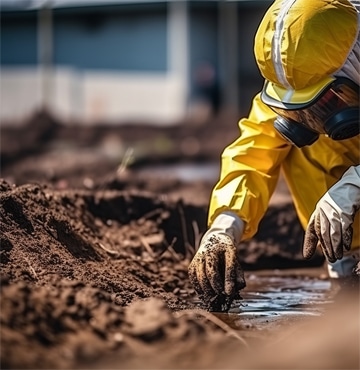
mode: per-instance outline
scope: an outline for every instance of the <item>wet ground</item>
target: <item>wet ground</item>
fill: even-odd
[[[334,303],[334,297],[338,293],[338,289],[328,280],[322,268],[318,269],[308,270],[301,271],[297,270],[287,270],[280,273],[279,271],[260,271],[246,275],[247,286],[242,292],[242,300],[237,302],[228,313],[216,313],[216,316],[226,323],[235,330],[246,328],[252,328],[258,330],[280,330],[301,320],[305,317],[312,316],[321,316],[328,307]],[[318,276],[315,275],[315,270]]]
[[[340,285],[329,280],[323,267],[323,257],[319,254],[309,261],[304,261],[301,254],[302,232],[282,178],[255,239],[241,245],[240,251],[248,286],[241,292],[242,300],[235,302],[229,313],[211,313],[203,310],[187,278],[187,268],[200,237],[206,228],[207,204],[218,168],[218,160],[223,146],[238,134],[235,122],[225,121],[224,135],[218,136],[219,122],[212,122],[206,127],[185,126],[166,129],[143,127],[81,129],[77,127],[65,127],[48,116],[39,114],[21,129],[2,131],[2,181],[0,185],[1,257],[1,368],[56,369],[200,368],[289,369],[359,369],[359,286]]]

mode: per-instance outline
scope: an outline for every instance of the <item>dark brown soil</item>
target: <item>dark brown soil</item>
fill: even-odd
[[[184,124],[174,127],[162,128],[143,125],[101,126],[86,128],[80,124],[65,126],[45,112],[40,112],[19,127],[3,128],[1,134],[2,179],[1,184],[1,368],[17,369],[152,368],[287,368],[296,360],[298,368],[355,368],[359,363],[355,352],[357,332],[331,311],[328,315],[339,338],[330,342],[328,333],[322,337],[321,332],[328,324],[319,320],[311,325],[319,329],[311,339],[312,347],[306,347],[301,340],[309,333],[297,328],[299,338],[284,355],[272,356],[274,349],[260,348],[255,340],[252,346],[230,335],[228,330],[203,308],[188,280],[187,269],[199,240],[206,227],[207,205],[213,182],[197,180],[185,182],[174,176],[160,176],[142,175],[141,168],[167,164],[217,162],[224,146],[237,136],[237,126],[235,117],[220,116],[205,125]],[[301,254],[302,232],[291,203],[279,200],[287,191],[282,182],[278,186],[279,203],[274,199],[256,237],[241,247],[241,262],[247,272],[265,269],[316,268],[324,263],[320,254],[305,262]],[[355,313],[354,319],[358,324],[358,299],[349,299],[346,294],[342,300],[345,321]],[[314,353],[315,348],[322,357],[322,363],[310,361],[307,352]],[[338,351],[346,349],[341,361],[334,359],[334,345]],[[283,341],[289,334],[285,332],[276,338],[289,347],[289,341]],[[135,156],[129,156],[129,147],[136,152]],[[263,356],[251,356],[262,350]]]

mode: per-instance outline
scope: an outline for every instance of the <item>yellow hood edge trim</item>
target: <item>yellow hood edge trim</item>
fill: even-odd
[[[303,89],[297,90],[292,90],[286,89],[269,81],[266,82],[265,87],[265,91],[267,95],[276,100],[283,103],[298,104],[305,104],[311,102],[317,96],[330,84],[335,80],[335,77],[330,76],[323,79],[317,83]]]

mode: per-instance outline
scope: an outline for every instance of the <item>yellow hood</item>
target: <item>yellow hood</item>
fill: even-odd
[[[256,34],[254,50],[259,69],[264,78],[275,84],[290,90],[300,90],[315,84],[336,72],[344,63],[356,40],[358,34],[359,16],[354,6],[348,0],[276,0],[265,14]]]

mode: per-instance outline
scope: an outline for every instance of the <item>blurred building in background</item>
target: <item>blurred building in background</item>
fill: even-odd
[[[211,1],[171,0],[165,1],[127,0],[0,0],[1,33],[0,122],[17,122],[40,108],[48,109],[65,122],[99,123],[146,122],[154,124],[174,124],[182,121],[190,114],[198,114],[203,108],[215,113],[221,109],[231,109],[243,114],[247,113],[253,95],[261,88],[262,82],[253,55],[253,40],[258,24],[271,1],[249,0],[235,1],[225,0]]]

